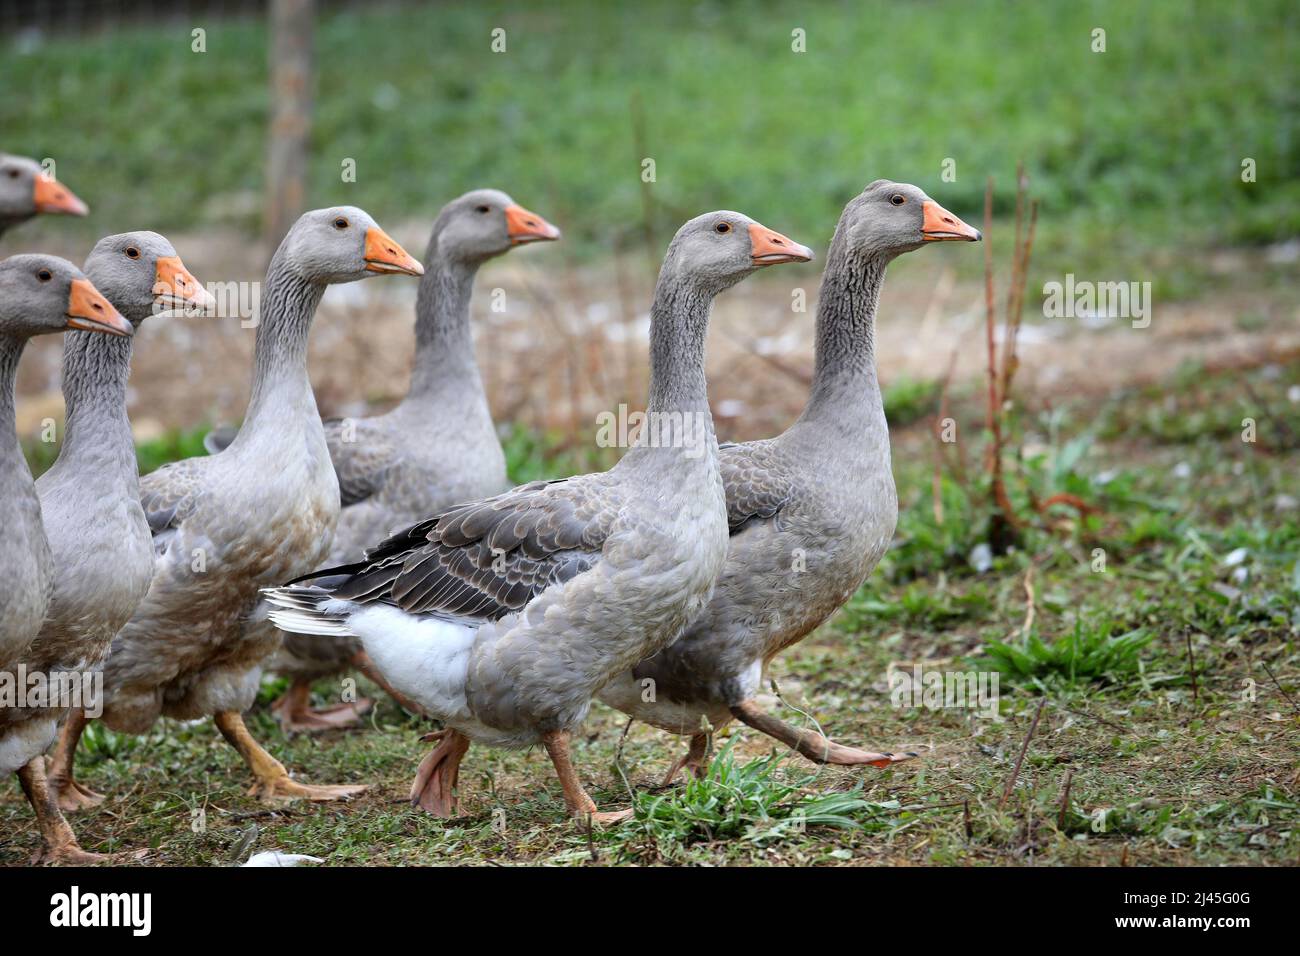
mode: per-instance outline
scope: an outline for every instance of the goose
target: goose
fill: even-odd
[[[144,734],[161,714],[188,721],[211,716],[224,739],[240,754],[256,780],[249,794],[267,801],[286,799],[334,800],[354,796],[363,786],[311,786],[300,783],[250,735],[241,715],[255,700],[263,660],[274,650],[274,643],[245,640],[244,619],[255,608],[259,588],[316,569],[328,551],[339,507],[339,493],[307,372],[307,333],[326,286],[384,274],[420,275],[423,269],[360,208],[343,206],[307,212],[294,224],[271,259],[260,299],[249,410],[238,437],[220,454],[177,461],[141,478],[141,503],[152,534],[154,569],[149,591],[114,640],[104,670],[103,723],[118,732]],[[58,747],[72,755],[88,716],[74,709],[66,722]],[[59,798],[75,804],[70,761]]]
[[[878,179],[845,206],[831,243],[822,280],[816,325],[815,370],[809,401],[798,420],[777,438],[720,446],[720,467],[726,494],[730,537],[726,561],[710,604],[678,640],[611,680],[598,695],[604,703],[663,730],[691,737],[688,752],[670,767],[665,785],[684,767],[697,775],[703,773],[711,728],[719,728],[734,718],[820,763],[886,765],[911,756],[861,750],[834,743],[819,734],[795,728],[761,710],[754,699],[771,659],[815,630],[855,592],[889,547],[898,515],[888,432],[874,360],[874,317],[886,267],[897,256],[940,241],[979,241],[981,235],[913,185]]]
[[[153,572],[153,550],[149,527],[139,501],[139,480],[134,441],[127,413],[127,393],[133,338],[114,338],[78,331],[65,336],[62,381],[67,408],[65,432],[58,459],[35,483],[55,572],[54,596],[37,638],[23,657],[28,671],[89,673],[101,669],[111,641],[146,594]],[[213,298],[187,269],[169,241],[155,232],[139,231],[106,237],[97,243],[84,264],[85,274],[136,330],[154,312],[205,311],[215,305]],[[0,741],[12,733],[27,733],[39,754],[53,741],[60,709],[0,712]],[[56,753],[46,772],[66,811],[95,803],[93,793],[65,784],[72,755]],[[46,846],[46,857],[65,863],[97,858],[73,846]]]
[[[605,681],[672,641],[707,600],[726,551],[726,515],[704,373],[705,334],[713,298],[762,266],[811,260],[811,251],[735,211],[715,211],[690,220],[674,235],[662,264],[651,309],[648,426],[618,464],[607,472],[524,485],[497,496],[460,505],[389,536],[359,563],[309,574],[310,581],[267,590],[273,623],[289,632],[358,638],[385,679],[446,725],[437,747],[421,764],[413,790],[421,804],[444,816],[455,813],[458,766],[472,741],[507,748],[543,744],[555,768],[568,814],[604,824],[621,820],[631,811],[601,812],[583,788],[570,758],[570,735],[584,721],[594,694]]]
[[[376,417],[326,420],[325,434],[342,495],[342,509],[326,566],[360,560],[365,547],[392,532],[457,503],[485,497],[509,489],[505,461],[475,359],[469,307],[475,275],[485,262],[523,244],[559,239],[560,230],[498,190],[478,188],[444,205],[434,224],[425,257],[416,308],[416,344],[411,383],[405,398],[392,410]],[[382,677],[367,665],[357,640],[311,638],[289,633],[267,668],[291,678],[291,685],[274,707],[286,732],[325,730],[357,723],[369,702],[361,700],[313,711],[309,707],[312,681],[344,672],[352,661],[382,683]],[[210,433],[204,441],[210,451],[225,447],[233,438],[233,430]],[[273,628],[263,620],[249,627]]]
[[[37,636],[51,599],[54,583],[53,563],[42,520],[36,488],[19,443],[15,418],[15,373],[27,340],[34,335],[78,329],[129,337],[133,329],[76,266],[60,258],[42,255],[19,255],[0,261],[0,675],[12,690],[20,682],[22,657]],[[29,734],[0,734],[0,773],[17,772],[24,792],[36,811],[45,838],[65,842],[55,831],[59,819],[40,766],[33,759]],[[7,704],[0,710],[0,721],[7,720],[18,707]],[[104,469],[97,467],[84,478],[93,485]]]
[[[46,175],[41,165],[32,159],[15,155],[0,153],[0,234],[40,213],[61,213],[85,217],[88,207],[68,189],[52,177]]]

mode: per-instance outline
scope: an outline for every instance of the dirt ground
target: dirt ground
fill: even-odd
[[[559,244],[515,253],[487,264],[479,275],[473,309],[479,356],[495,418],[575,436],[594,430],[596,414],[625,401],[635,408],[644,395],[651,272],[645,256],[615,258],[599,264],[575,264]],[[1280,247],[1256,253],[1216,252],[1188,264],[1213,278],[1206,293],[1193,301],[1163,301],[1157,291],[1149,328],[1133,328],[1127,319],[1099,317],[1048,319],[1034,315],[1035,289],[1056,276],[1031,275],[1028,315],[1018,343],[1022,369],[1016,385],[1038,396],[1102,394],[1124,385],[1158,382],[1187,362],[1215,369],[1248,368],[1300,354],[1300,314],[1295,285],[1253,281],[1295,252]],[[720,436],[742,440],[781,429],[802,404],[812,363],[813,328],[820,263],[768,270],[719,298],[710,335],[709,375]],[[907,257],[891,266],[877,323],[878,363],[883,383],[938,381],[953,361],[955,382],[978,378],[986,361],[982,283],[966,249],[941,249]],[[130,412],[140,441],[172,429],[239,420],[246,400],[254,331],[234,316],[215,318],[152,320],[139,335],[130,394]],[[359,414],[399,398],[409,377],[416,281],[396,278],[330,288],[312,332],[311,373],[324,414]],[[205,283],[258,280],[265,253],[236,233],[172,236],[189,269]],[[61,416],[57,339],[35,341],[19,372],[20,432],[34,436],[44,418]],[[414,221],[392,231],[408,249],[423,250],[428,225]],[[803,289],[807,312],[793,312],[795,289]],[[495,289],[504,290],[504,310],[491,311]],[[79,261],[84,249],[48,248]]]

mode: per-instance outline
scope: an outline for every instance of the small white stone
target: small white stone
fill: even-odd
[[[286,867],[297,866],[309,863],[314,864],[324,863],[324,859],[307,855],[286,853],[276,850],[258,852],[241,866],[246,867]]]
[[[1242,547],[1234,550],[1224,557],[1223,562],[1224,566],[1229,567],[1234,567],[1243,563],[1249,555],[1249,549]]]

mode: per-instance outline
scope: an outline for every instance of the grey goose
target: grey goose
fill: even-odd
[[[826,259],[817,312],[814,377],[809,400],[799,419],[777,438],[721,446],[720,467],[726,494],[730,537],[726,562],[710,604],[678,640],[610,681],[599,696],[602,701],[656,727],[692,738],[688,753],[671,767],[667,781],[684,765],[701,774],[710,731],[735,718],[821,763],[886,765],[905,756],[860,750],[829,741],[819,733],[798,729],[761,710],[754,700],[771,659],[825,622],[859,587],[890,545],[898,515],[888,432],[874,358],[874,323],[886,266],[899,255],[939,241],[978,241],[981,235],[914,186],[879,179],[845,205]]]
[[[316,572],[312,581],[269,590],[272,621],[289,632],[357,637],[387,681],[445,724],[439,745],[420,765],[412,795],[427,807],[446,816],[456,812],[458,767],[471,741],[508,748],[544,744],[560,782],[568,813],[603,823],[621,819],[628,812],[598,813],[570,760],[569,742],[604,682],[671,642],[707,602],[727,548],[726,511],[704,373],[705,336],[713,298],[762,266],[811,259],[811,251],[735,212],[718,210],[682,225],[667,249],[651,308],[648,421],[666,426],[645,429],[620,462],[607,472],[523,485],[504,494],[455,507],[392,535],[351,566]]]
[[[38,214],[58,213],[85,216],[88,211],[86,205],[61,183],[46,174],[42,166],[33,159],[0,152],[0,234]]]
[[[162,714],[184,720],[212,717],[223,737],[236,749],[256,778],[250,794],[266,799],[339,799],[358,793],[364,787],[312,787],[293,780],[286,769],[252,738],[241,715],[255,700],[263,662],[275,649],[275,640],[260,640],[244,626],[257,604],[259,588],[315,569],[328,553],[339,508],[339,491],[307,372],[307,334],[326,286],[384,274],[420,275],[421,267],[360,208],[344,206],[307,212],[292,227],[271,259],[260,301],[248,414],[236,440],[220,454],[186,459],[164,466],[141,479],[141,502],[153,537],[154,571],[148,593],[114,640],[104,670],[104,723],[118,732],[145,733]],[[74,712],[68,720],[60,746],[72,754],[85,720]],[[70,767],[64,787],[73,786]]]
[[[39,633],[53,594],[55,574],[35,485],[21,447],[16,425],[15,382],[17,366],[28,339],[35,335],[80,329],[117,336],[130,336],[133,328],[74,265],[60,258],[43,255],[19,255],[0,261],[0,669],[15,685],[26,654]],[[32,758],[50,742],[41,729],[25,734],[21,724],[18,732],[0,734],[0,773],[17,772],[24,792],[40,817],[43,832],[59,814],[44,780],[43,766]],[[0,708],[0,721],[8,722],[19,708]],[[92,484],[99,479],[98,468],[85,478]],[[61,843],[71,833],[56,835]]]
[[[342,508],[326,567],[359,560],[367,547],[393,531],[456,504],[508,490],[505,460],[491,415],[475,356],[469,305],[477,272],[487,261],[522,245],[560,238],[558,229],[499,190],[478,189],[450,201],[437,215],[425,255],[416,306],[415,348],[411,381],[405,398],[390,411],[371,417],[326,420],[324,432],[340,487]],[[287,634],[267,669],[291,677],[291,685],[274,707],[285,731],[318,731],[356,724],[367,703],[363,700],[313,710],[308,706],[312,681],[345,672],[355,662],[382,684],[382,677],[370,667],[356,638],[323,639]],[[233,429],[210,433],[205,440],[210,451],[218,451],[233,439]],[[272,628],[264,619],[249,627]]]
[[[56,576],[53,597],[37,638],[22,657],[28,671],[90,673],[101,668],[112,640],[147,592],[154,568],[150,531],[139,501],[139,478],[133,434],[127,414],[127,385],[134,340],[74,330],[64,337],[62,387],[66,403],[64,434],[56,462],[35,482]],[[85,274],[137,331],[152,314],[207,310],[213,303],[212,297],[186,268],[169,241],[157,233],[142,231],[109,236],[97,243],[85,262]],[[15,736],[25,737],[35,761],[53,740],[62,708],[0,711],[0,741]],[[60,796],[63,811],[99,802],[91,791],[64,785],[72,754],[56,754],[53,766],[46,766],[51,788]],[[42,825],[46,859],[62,863],[88,862],[99,858],[66,841],[68,830],[56,824]]]

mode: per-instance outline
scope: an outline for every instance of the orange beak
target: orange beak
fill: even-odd
[[[178,308],[204,312],[214,309],[217,301],[185,267],[179,256],[158,258],[156,266],[156,280],[153,290],[157,303],[165,308],[173,309]]]
[[[815,255],[810,248],[797,243],[785,236],[757,223],[750,223],[749,230],[751,245],[751,259],[754,265],[759,267],[782,263],[811,261]]]
[[[382,230],[377,225],[366,230],[364,256],[367,270],[383,274],[401,274],[419,276],[424,274],[424,267]]]
[[[924,241],[980,241],[982,237],[980,232],[967,224],[932,200],[926,199],[922,205],[924,217],[922,231]]]
[[[66,314],[69,328],[102,332],[118,336],[131,336],[134,330],[130,323],[107,301],[87,278],[72,280]]]
[[[510,205],[505,210],[509,237],[512,246],[537,241],[549,241],[559,239],[561,234],[559,229],[542,218],[518,205]]]
[[[53,178],[41,174],[36,177],[33,192],[34,207],[38,213],[62,213],[85,217],[89,210],[86,204]]]

